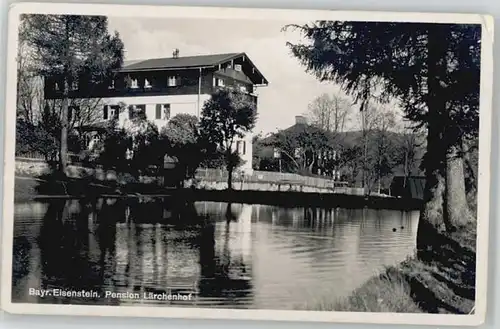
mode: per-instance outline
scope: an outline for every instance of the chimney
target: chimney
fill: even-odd
[[[304,116],[298,115],[300,116],[295,116],[295,123],[298,124],[307,124],[307,120]]]
[[[173,54],[173,58],[178,58],[179,56],[179,50],[177,47],[175,50],[174,48]]]

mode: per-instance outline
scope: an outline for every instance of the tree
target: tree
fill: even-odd
[[[373,179],[370,176],[370,168],[373,168],[373,166],[370,167],[369,160],[369,146],[371,137],[370,135],[376,127],[378,121],[380,117],[379,109],[372,104],[360,108],[360,118],[362,130],[362,171],[361,186],[363,187],[365,195],[368,195],[371,189],[370,182]]]
[[[125,130],[117,128],[116,123],[112,122],[111,121],[100,141],[96,146],[96,150],[98,154],[98,161],[105,169],[114,169],[120,172],[128,172],[130,169],[130,160],[127,156],[127,151],[132,149],[132,140]]]
[[[109,78],[115,69],[121,67],[123,59],[123,44],[117,33],[111,36],[108,32],[108,23],[107,18],[103,16],[24,14],[22,20],[24,25],[23,36],[28,44],[33,48],[33,59],[37,74],[46,77],[56,78],[60,92],[61,106],[61,125],[59,163],[59,169],[64,175],[67,164],[67,144],[69,115],[68,111],[70,90],[78,83],[83,81],[90,86],[101,83]]]
[[[256,110],[255,103],[243,93],[239,91],[226,88],[222,88],[214,92],[209,100],[203,106],[200,123],[200,130],[202,134],[202,139],[208,143],[216,146],[216,151],[221,152],[224,156],[225,165],[228,172],[228,189],[232,189],[232,175],[235,168],[241,163],[241,159],[234,147],[234,143],[237,138],[242,138],[254,128],[256,121]]]
[[[382,179],[392,173],[396,163],[395,153],[396,145],[390,135],[394,133],[389,130],[395,126],[395,114],[391,111],[378,110],[373,114],[372,129],[370,141],[370,160],[372,161],[367,162],[367,171],[373,173],[371,181],[372,183],[368,185],[371,191],[373,182],[377,182],[378,186],[377,190],[380,195],[381,191],[381,187]]]
[[[360,104],[362,111],[372,96],[384,103],[395,98],[409,119],[427,129],[427,150],[424,162],[426,181],[424,196],[424,205],[421,215],[417,237],[417,248],[423,252],[437,242],[432,231],[452,231],[472,218],[465,200],[465,190],[462,147],[464,141],[478,134],[480,55],[481,25],[416,23],[320,21],[302,26],[292,25],[285,28],[297,28],[308,42],[301,44],[288,44],[293,54],[305,67],[307,71],[313,73],[322,81],[335,81]]]
[[[421,159],[421,148],[423,145],[422,135],[420,131],[415,129],[410,125],[404,125],[397,130],[400,136],[397,147],[397,163],[403,166],[403,171],[405,179],[404,185],[406,183],[406,179],[417,171],[418,171],[418,164]]]
[[[272,146],[279,149],[283,161],[283,165],[287,171],[298,172],[317,173],[316,169],[324,170],[324,162],[320,162],[324,155],[328,154],[333,156],[333,150],[331,146],[331,139],[327,133],[318,127],[306,124],[298,124],[288,129],[280,131],[276,134],[270,144]]]
[[[359,171],[363,169],[363,157],[364,155],[362,146],[356,144],[352,145],[347,145],[345,146],[341,145],[339,161],[337,167],[345,171],[344,177],[351,185],[355,185],[358,177]]]
[[[22,118],[26,122],[34,125],[39,118],[36,112],[40,113],[43,108],[43,82],[41,78],[37,76],[35,68],[33,64],[33,50],[26,41],[26,24],[21,24],[19,32],[17,63],[17,118]]]
[[[163,145],[166,149],[165,153],[177,159],[177,166],[180,174],[179,181],[182,183],[185,179],[194,178],[197,170],[205,155],[202,143],[200,141],[200,136],[198,128],[198,117],[187,114],[178,114],[171,118],[166,127],[163,128],[160,133]]]
[[[252,155],[252,168],[256,170],[259,170],[261,164],[262,158],[262,153],[264,148],[264,144],[262,141],[262,133],[261,133],[254,135],[252,138],[252,148],[253,146]]]
[[[334,94],[330,95],[325,93],[314,99],[309,105],[308,118],[311,123],[319,128],[329,132],[336,133],[343,132],[346,124],[349,118],[351,107],[351,105],[347,97],[342,96],[338,94]]]
[[[164,152],[164,148],[158,128],[154,123],[148,121],[143,125],[144,129],[131,136],[132,144],[132,150],[133,154],[131,164],[133,170],[137,175],[150,173],[157,175],[160,168],[163,168]]]

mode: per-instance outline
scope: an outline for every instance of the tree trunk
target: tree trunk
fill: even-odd
[[[68,96],[67,98],[68,85],[66,79],[63,83],[63,96],[61,104],[61,132],[60,141],[59,164],[59,170],[65,177],[66,173],[68,156],[68,144],[67,146],[68,138],[68,129],[69,121],[68,114],[69,116],[68,109]]]
[[[471,214],[467,203],[464,171],[463,158],[460,146],[451,146],[447,153],[446,162],[446,193],[445,208],[446,212],[444,217],[447,230],[450,231],[465,225],[471,220]]]
[[[382,193],[381,192],[381,156],[379,153],[378,166],[377,174],[378,188],[378,194]]]
[[[228,190],[232,190],[233,189],[232,180],[233,168],[232,166],[228,166],[227,171],[228,169]]]
[[[433,248],[440,245],[438,233],[445,231],[443,206],[445,189],[446,147],[443,142],[444,132],[444,126],[447,121],[446,101],[442,95],[442,88],[439,81],[446,72],[446,36],[445,30],[447,27],[435,24],[428,28],[428,41],[427,46],[428,54],[427,63],[428,69],[427,84],[428,88],[427,103],[428,110],[427,135],[427,150],[424,161],[426,179],[423,198],[424,204],[421,210],[418,226],[417,237],[417,258],[426,258]]]
[[[363,145],[363,159],[362,164],[363,162],[362,173],[362,187],[364,191],[364,192],[365,197],[368,193],[367,188],[367,182],[366,175],[367,167],[366,169],[367,163],[367,135],[365,118],[365,114],[366,108],[364,108],[361,113],[362,119],[362,125]]]
[[[404,178],[403,187],[406,188],[406,184],[408,179],[409,174],[408,171],[408,151],[406,150],[404,150]]]

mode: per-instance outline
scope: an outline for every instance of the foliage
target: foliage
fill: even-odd
[[[421,160],[422,155],[421,149],[423,145],[423,137],[421,133],[408,128],[404,128],[400,133],[400,137],[396,147],[396,151],[397,163],[403,166],[403,172],[405,177],[411,176],[419,173],[418,165]]]
[[[160,134],[157,127],[154,123],[147,121],[139,123],[141,130],[137,131],[132,135],[128,135],[132,142],[132,149],[133,155],[131,161],[131,167],[136,174],[145,174],[152,168],[153,173],[157,173],[159,169],[163,166],[164,153],[164,147],[160,138]]]
[[[340,154],[338,166],[342,173],[341,180],[349,182],[352,186],[356,184],[359,172],[363,169],[363,165],[362,161],[363,155],[363,147],[357,143],[353,145],[340,145]]]
[[[321,129],[312,125],[302,124],[298,124],[288,129],[284,130],[277,133],[269,144],[274,147],[279,149],[283,163],[283,167],[285,171],[297,172],[306,170],[310,173],[316,173],[315,170],[321,169],[325,170],[331,163],[319,163],[318,159],[323,155],[333,151],[331,143],[331,136]]]
[[[252,138],[252,145],[253,149],[252,154],[252,168],[255,170],[259,170],[261,161],[262,161],[261,156],[264,146],[261,141],[262,139],[262,134],[260,133],[255,135]]]
[[[166,127],[161,130],[161,137],[163,145],[166,149],[166,153],[177,160],[177,165],[179,169],[179,180],[194,178],[196,171],[204,158],[206,151],[200,141],[199,134],[197,117],[189,114],[178,114],[171,118]]]
[[[112,121],[101,138],[101,142],[97,145],[94,151],[99,154],[98,161],[105,169],[115,169],[119,171],[126,172],[130,170],[129,160],[127,157],[127,150],[132,149],[132,141],[130,137],[124,129],[118,129],[115,122]]]
[[[22,18],[22,24],[21,37],[32,50],[31,56],[35,72],[39,75],[56,79],[56,83],[61,91],[61,113],[60,162],[60,171],[64,173],[66,168],[67,155],[67,139],[69,127],[68,99],[69,92],[77,82],[83,89],[103,82],[113,74],[113,70],[121,67],[123,59],[123,44],[116,32],[113,36],[108,33],[108,22],[106,16],[25,14]]]
[[[307,114],[309,121],[313,125],[328,132],[333,132],[335,133],[344,131],[346,122],[348,122],[351,109],[351,105],[347,97],[337,94],[330,95],[325,93],[314,99],[309,106],[308,112]]]
[[[201,140],[207,145],[213,145],[212,154],[220,153],[224,155],[225,166],[228,171],[228,188],[232,189],[232,176],[233,170],[242,162],[236,150],[234,150],[234,143],[237,138],[242,138],[254,128],[256,120],[256,112],[255,103],[244,93],[237,90],[226,88],[221,88],[215,92],[207,102],[203,106],[200,124]]]
[[[396,146],[393,140],[390,136],[391,132],[390,129],[394,127],[396,118],[394,112],[372,107],[371,109],[369,126],[371,130],[363,136],[368,139],[368,146],[364,163],[365,181],[369,191],[373,189],[374,184],[378,183],[378,192],[380,194],[382,179],[392,173],[396,163],[395,155]]]
[[[108,19],[104,16],[27,14],[22,17],[26,27],[25,33],[27,42],[36,50],[33,57],[39,74],[52,77],[60,76],[67,84],[84,76],[89,83],[99,83],[111,75],[113,70],[121,67],[123,59],[123,44],[118,34],[110,35],[108,31]]]
[[[58,139],[52,134],[38,125],[35,125],[22,119],[18,119],[16,125],[16,148],[16,155],[28,155],[33,152],[42,154],[49,163],[51,163],[56,160],[58,149]]]

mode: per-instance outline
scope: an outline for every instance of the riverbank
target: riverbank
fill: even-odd
[[[424,261],[411,257],[398,265],[388,267],[380,274],[370,279],[346,298],[339,300],[332,300],[327,297],[323,297],[312,303],[299,308],[310,310],[362,312],[418,313],[461,314],[470,314],[474,312],[475,298],[475,281],[476,259],[475,247],[476,223],[471,223],[456,232],[449,235],[441,235],[443,244],[436,248],[434,255],[430,260]]]
[[[255,170],[251,173],[235,173],[233,179],[233,190],[248,191],[324,193],[329,194],[333,193],[364,196],[364,188],[349,186],[344,182],[336,182],[326,177],[313,177],[290,173],[259,171]],[[136,177],[129,173],[117,171],[100,167],[85,167],[74,164],[69,164],[66,171],[66,177],[70,179],[80,179],[90,181],[99,185],[113,183],[120,185],[128,185],[139,184],[163,186],[165,181],[163,176],[144,176]],[[223,191],[227,190],[227,172],[219,169],[199,168],[191,182],[200,190],[218,190]],[[40,178],[54,176],[54,172],[45,161],[38,159],[23,158],[17,157],[15,164],[15,172],[16,176]],[[387,197],[389,195],[372,193],[373,196]]]
[[[119,198],[134,197],[138,195],[172,197],[187,200],[257,204],[291,207],[327,207],[331,208],[340,207],[354,209],[368,207],[374,209],[409,210],[418,210],[421,204],[420,200],[402,199],[374,196],[367,197],[349,194],[284,191],[208,190],[190,188],[182,189],[165,188],[155,184],[139,183],[118,184],[114,182],[97,181],[91,178],[83,179],[68,178],[60,179],[49,177],[34,178],[25,176],[16,176],[15,183],[15,201],[20,202],[39,199],[54,198],[88,198],[111,197]]]

